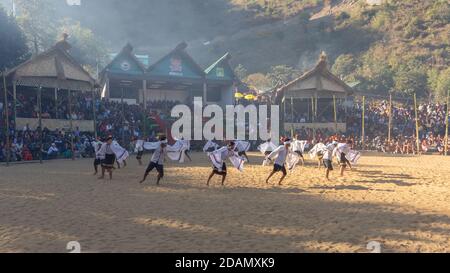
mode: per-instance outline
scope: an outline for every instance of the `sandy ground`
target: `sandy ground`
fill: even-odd
[[[250,157],[253,164],[246,165],[245,173],[230,169],[226,187],[221,187],[217,176],[209,188],[205,186],[205,180],[211,168],[204,154],[194,154],[195,163],[183,165],[167,164],[165,180],[160,188],[154,185],[155,174],[151,174],[145,185],[137,184],[145,168],[138,166],[135,158],[130,158],[128,168],[115,171],[113,181],[101,181],[92,175],[92,160],[62,161],[47,162],[43,165],[31,164],[0,168],[0,252],[68,252],[65,245],[70,241],[79,241],[83,252],[369,252],[366,247],[370,241],[380,242],[382,252],[450,252],[450,158],[435,156],[409,157],[394,157],[375,155],[365,155],[356,169],[341,178],[336,171],[332,173],[332,182],[325,181],[323,171],[315,168],[312,161],[307,161],[307,166],[299,168],[287,178],[284,186],[278,187],[275,178],[270,186],[263,181],[272,168],[259,166],[263,158],[254,154]],[[150,156],[144,158],[147,163]]]

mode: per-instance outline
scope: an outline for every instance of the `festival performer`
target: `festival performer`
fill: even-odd
[[[144,165],[143,164],[142,162],[142,158],[144,151],[144,146],[143,148],[144,142],[144,140],[137,138],[135,141],[135,150],[134,150],[137,155],[136,154],[136,158],[140,166]]]
[[[315,159],[316,158],[318,162],[318,168],[320,169],[322,164],[323,156],[323,149],[326,148],[325,144],[320,142],[319,141],[309,152],[309,154],[311,159]]]
[[[159,143],[158,141],[158,146],[154,151],[150,162],[146,170],[143,178],[139,183],[143,183],[146,179],[149,173],[154,169],[156,169],[158,173],[156,185],[160,185],[160,181],[164,176],[164,168],[165,156],[167,152],[166,148],[168,143],[167,138],[165,137],[161,137]]]
[[[220,146],[216,143],[210,140],[204,145],[203,150],[205,153],[209,151],[216,151]]]
[[[248,157],[246,153],[247,152],[248,152],[251,146],[250,142],[238,140],[236,140],[235,143],[235,149],[238,153],[239,156],[244,157],[245,157],[246,161],[247,162],[249,163],[250,162]]]
[[[270,158],[267,158],[268,155],[278,147],[272,142],[270,138],[267,141],[258,146],[258,148],[257,148],[266,158],[263,162],[263,166],[267,166],[268,165],[272,162]]]
[[[329,176],[330,171],[333,171],[332,159],[334,155],[335,148],[337,147],[338,143],[337,141],[333,141],[333,142],[327,145],[326,146],[326,147],[322,149],[323,159],[323,165],[325,166],[326,170],[326,179],[330,181]]]
[[[181,148],[184,154],[184,157],[187,157],[191,163],[192,161],[192,160],[189,154],[190,148],[190,141],[188,140],[183,139],[185,138],[180,138],[182,139],[178,141],[181,143],[182,147],[183,148]]]
[[[286,164],[291,171],[295,166],[300,158],[297,155],[291,152],[290,148],[292,143],[290,139],[286,138],[283,145],[281,145],[269,154],[266,158],[268,159],[272,159],[276,157],[274,166],[273,170],[270,174],[266,180],[267,185],[270,179],[274,174],[278,172],[282,172],[282,176],[279,181],[279,185],[282,185],[282,181],[284,180],[287,175]]]
[[[210,180],[216,175],[222,176],[222,186],[224,186],[225,181],[227,174],[227,168],[226,161],[228,158],[234,167],[236,167],[239,171],[243,171],[244,159],[239,156],[235,150],[235,143],[231,141],[228,145],[223,147],[208,154],[208,156],[212,162],[213,165],[213,169],[207,181],[207,186],[211,185],[210,184]]]
[[[113,140],[112,144],[112,148],[116,156],[116,159],[117,165],[119,169],[121,168],[121,164],[123,164],[124,169],[127,165],[126,159],[129,157],[129,153],[128,152],[125,148],[121,147],[119,143],[117,141]]]
[[[304,163],[304,158],[303,154],[304,152],[305,146],[307,143],[307,141],[304,141],[300,140],[300,136],[297,134],[294,139],[292,145],[292,151],[296,153],[300,157],[302,164],[303,167]]]
[[[353,143],[350,139],[345,143],[339,143],[333,152],[336,156],[339,162],[340,166],[340,174],[342,177],[347,166],[352,170],[352,165],[356,164],[360,157],[361,156],[359,152],[352,150],[351,147]]]
[[[116,156],[114,152],[112,147],[113,145],[113,140],[112,136],[108,136],[110,137],[107,137],[106,142],[102,144],[100,148],[96,154],[96,157],[101,158],[102,174],[99,178],[100,179],[104,179],[105,172],[108,171],[110,180],[112,180],[112,173],[114,168],[114,164],[116,160]]]
[[[93,162],[94,168],[94,176],[97,175],[98,171],[98,166],[101,165],[101,159],[98,155],[98,151],[99,151],[103,143],[101,142],[99,138],[95,139],[97,140],[92,141],[92,143],[91,144],[94,149],[95,155],[94,164]]]
[[[184,151],[187,147],[182,141],[178,141],[173,145],[168,145],[167,139],[166,137],[162,137],[160,138],[165,138],[166,142],[166,153],[167,157],[173,161],[177,161],[180,163],[184,163],[185,154]],[[154,151],[160,147],[161,141],[156,141],[158,142],[144,142],[142,147],[146,150]]]

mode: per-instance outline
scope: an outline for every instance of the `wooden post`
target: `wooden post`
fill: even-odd
[[[6,80],[6,68],[3,74],[3,81],[4,97],[4,101],[5,121],[5,130],[6,144],[5,142],[6,148],[6,166],[9,166],[10,156],[10,149],[11,151],[10,142],[9,122],[9,117],[8,100],[7,96],[8,96]]]
[[[315,112],[316,114],[315,107],[315,103],[314,96],[312,96],[312,113],[311,117],[313,129],[313,141],[315,141],[316,134],[314,133],[316,132],[314,122],[315,124]]]
[[[291,138],[295,137],[294,136],[294,122],[295,124],[294,119],[294,103],[292,95],[291,97],[291,121],[292,119],[291,128]]]
[[[448,90],[447,95],[446,104],[447,102],[446,120],[446,124],[445,141],[444,140],[445,147],[445,153],[446,157],[448,154],[449,136],[449,118],[450,112],[449,102],[450,90]]]
[[[417,109],[417,100],[416,93],[414,93],[414,107],[415,113],[416,131],[416,140],[417,150],[417,154],[420,154],[420,148],[419,131],[419,121]]]
[[[42,154],[43,152],[43,133],[42,126],[42,88],[40,85],[38,88],[38,97],[37,101],[38,105],[38,117],[39,135],[39,143],[40,141],[39,148],[39,159],[41,165],[43,162]]]
[[[96,91],[95,87],[92,87],[92,98],[93,116],[94,134],[95,139],[97,139],[98,135],[97,134],[97,128],[96,111]]]
[[[317,119],[317,118],[318,114],[317,116],[318,110],[318,97],[316,93],[315,102],[315,119]]]
[[[58,119],[58,98],[57,94],[58,88],[55,88],[54,91],[55,107],[55,119]]]
[[[362,147],[364,150],[365,142],[365,96],[363,96],[362,101],[362,124],[361,141]]]
[[[147,116],[147,105],[146,96],[147,86],[147,82],[145,79],[143,82],[143,107],[144,111],[143,118],[143,129],[142,136],[144,140],[146,136],[146,130],[147,130],[146,126]]]
[[[72,110],[71,94],[71,90],[68,90],[68,104],[69,112],[70,120],[69,118],[70,124],[70,136],[71,146],[72,156],[72,160],[75,160],[74,150],[75,152],[74,145],[74,140],[73,127]]]
[[[391,136],[392,132],[391,134],[392,126],[392,94],[390,94],[389,101],[389,114],[388,131],[388,145],[390,145],[391,141]]]
[[[13,81],[13,110],[14,124],[17,128],[17,94],[16,83],[17,82]]]
[[[337,122],[338,124],[337,117],[337,112],[336,97],[337,96],[333,95],[333,101],[334,111],[334,115],[335,131],[336,135],[338,131],[338,126]]]
[[[121,117],[122,121],[121,120],[122,132],[122,145],[125,146],[125,133],[124,129],[125,117],[124,100],[124,88],[122,85],[121,90],[121,107],[122,113]]]

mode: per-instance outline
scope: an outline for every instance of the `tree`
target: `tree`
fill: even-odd
[[[311,18],[311,14],[309,12],[305,11],[304,11],[300,13],[298,17],[299,23],[302,27],[304,32],[307,33],[308,31],[308,26]]]
[[[28,56],[28,48],[26,44],[26,39],[24,34],[12,16],[8,16],[3,8],[0,5],[0,35],[1,39],[0,46],[0,69],[10,68],[25,60]]]
[[[410,69],[407,67],[403,67],[395,74],[394,78],[394,87],[396,92],[404,93],[410,95],[416,93],[419,97],[420,95],[424,96],[427,89],[427,76],[424,72],[419,69],[413,68],[415,69]]]
[[[33,48],[34,53],[36,54],[50,47],[56,34],[57,24],[56,11],[54,3],[54,0],[16,0],[15,5],[16,3],[18,17],[17,18],[19,23],[27,38],[30,48]]]
[[[338,57],[335,61],[334,65],[332,67],[332,72],[336,75],[344,79],[349,77],[350,75],[354,73],[358,66],[358,62],[352,54],[343,54]]]
[[[247,69],[241,64],[240,64],[235,68],[234,72],[238,79],[243,80],[247,75]]]
[[[273,87],[270,79],[267,78],[266,75],[265,75],[261,73],[256,73],[248,76],[244,79],[244,83],[245,83],[251,87],[253,87],[259,90],[264,92],[265,91],[271,90]]]
[[[450,68],[446,68],[448,69],[441,71],[436,84],[436,88],[434,94],[436,98],[440,99],[445,98],[450,89]]]
[[[267,78],[270,80],[272,87],[277,88],[282,86],[293,80],[294,78],[298,76],[299,72],[299,71],[291,67],[284,65],[277,65],[279,66],[274,66],[271,68],[271,72],[267,74]]]
[[[67,20],[63,20],[62,24],[59,30],[60,33],[67,33],[69,36],[69,43],[72,45],[71,54],[79,63],[83,64],[88,71],[92,72],[96,72],[96,66],[102,67],[106,65],[107,57],[107,51],[106,47],[101,40],[96,37],[92,30],[88,29],[81,26],[80,22],[75,21],[66,19]],[[94,75],[96,73],[91,73]]]

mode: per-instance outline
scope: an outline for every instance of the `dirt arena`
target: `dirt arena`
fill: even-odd
[[[206,187],[206,180],[211,168],[204,154],[193,155],[194,162],[183,165],[171,163],[166,166],[166,176],[161,187],[154,186],[155,174],[151,174],[145,185],[138,184],[146,166],[139,167],[134,157],[129,159],[129,167],[115,171],[113,181],[101,181],[92,175],[92,160],[62,161],[47,162],[43,165],[33,164],[0,167],[0,252],[68,252],[65,247],[69,241],[79,241],[82,252],[369,252],[366,245],[372,241],[380,242],[382,252],[450,252],[450,157],[430,156],[414,157],[410,156],[396,157],[365,154],[354,171],[347,173],[342,179],[335,170],[329,182],[324,179],[324,170],[318,170],[311,159],[287,178],[283,186],[277,186],[277,175],[269,186],[264,181],[272,167],[261,167],[262,157],[252,154],[243,174],[229,167],[229,176],[225,187],[220,186],[219,177],[215,177],[210,188]],[[148,162],[149,154],[144,159]]]

